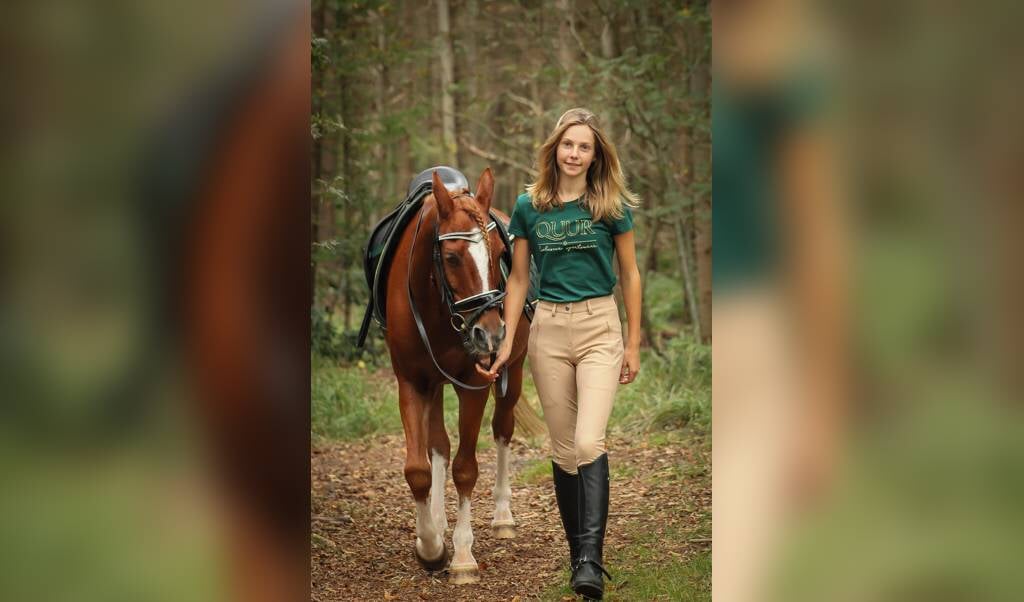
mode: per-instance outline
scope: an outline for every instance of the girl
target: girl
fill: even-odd
[[[538,178],[516,202],[508,231],[514,236],[513,265],[507,283],[504,316],[506,331],[515,333],[528,288],[530,257],[534,258],[539,274],[539,300],[530,330],[528,358],[551,438],[555,494],[570,550],[573,590],[586,598],[602,599],[603,581],[602,550],[608,511],[608,460],[605,448],[605,433],[617,385],[632,383],[639,372],[641,285],[636,259],[631,208],[637,206],[637,198],[626,186],[615,147],[607,140],[592,112],[579,108],[566,111],[539,150],[537,164]],[[611,259],[617,254],[628,325],[625,343],[612,290],[616,282]],[[477,368],[493,381],[511,353],[512,336],[505,338],[490,369]]]

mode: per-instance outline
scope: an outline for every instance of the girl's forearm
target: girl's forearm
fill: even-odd
[[[506,341],[510,344],[514,338],[518,323],[523,313],[523,309],[526,298],[528,286],[528,282],[514,272],[510,274],[506,284],[506,296],[504,300],[504,319],[506,331]]]
[[[627,348],[639,349],[641,326],[641,316],[642,296],[639,270],[636,270],[626,274],[622,281],[623,296],[627,317],[627,335],[625,343]]]

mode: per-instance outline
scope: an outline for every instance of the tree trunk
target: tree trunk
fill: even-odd
[[[450,14],[448,0],[437,0],[439,34],[437,39],[440,68],[440,73],[443,157],[447,164],[452,165],[457,164],[458,146],[456,133],[455,112],[455,102],[452,87],[454,83],[454,56],[450,26]]]
[[[559,24],[557,41],[558,61],[563,74],[561,85],[562,92],[568,102],[572,103],[575,99],[575,92],[572,85],[572,74],[577,62],[577,44],[573,33],[574,23],[573,0],[556,0],[556,8],[559,18]]]
[[[464,103],[462,111],[472,111],[472,115],[479,115],[478,109],[481,105],[479,81],[482,70],[478,68],[478,50],[477,31],[479,27],[479,9],[478,0],[466,0],[466,25],[463,29],[465,44],[465,54],[464,79],[467,85],[468,102]],[[463,126],[460,130],[469,137],[469,141],[479,145],[482,137],[481,127],[477,124],[463,122]],[[464,150],[460,144],[460,168],[475,174],[482,172],[482,167],[475,161],[471,166]]]
[[[613,58],[618,55],[615,26],[610,15],[606,15],[603,20],[601,35],[601,53],[603,58],[608,59]]]
[[[642,309],[641,314],[644,318],[642,322],[642,328],[649,345],[661,356],[662,352],[659,339],[654,332],[651,321],[647,319],[649,303],[647,292],[649,277],[653,267],[651,259],[654,255],[658,230],[662,221],[656,217],[652,217],[652,222],[649,226],[644,252],[643,270],[641,278],[642,296]]]
[[[548,128],[555,124],[548,125],[543,118],[543,112],[539,115],[535,115],[534,124],[534,147],[538,147],[546,140],[548,133]],[[529,84],[531,96],[531,100],[539,107],[544,107],[539,86],[536,78],[531,78]],[[531,166],[533,162],[534,157],[531,157]]]
[[[390,76],[387,59],[387,40],[385,20],[379,11],[374,13],[377,32],[377,48],[379,59],[377,67],[376,96],[375,100],[376,120],[379,125],[376,148],[376,155],[380,177],[380,185],[378,189],[385,198],[389,199],[395,196],[394,156],[393,146],[385,134],[383,125],[387,116],[386,101],[390,84]],[[371,203],[369,211],[364,222],[364,228],[370,228],[377,220],[380,203]]]
[[[710,342],[712,337],[712,202],[710,190],[711,178],[711,141],[709,135],[700,128],[694,128],[693,142],[694,178],[699,185],[699,194],[695,211],[695,248],[702,342]],[[691,73],[691,95],[694,99],[694,105],[702,115],[710,117],[709,97],[710,79],[709,67],[706,61],[699,61]],[[704,44],[704,36],[697,38],[700,44]]]
[[[618,48],[616,26],[611,14],[605,13],[602,18],[603,22],[600,39],[601,57],[607,61],[618,56]],[[602,120],[606,130],[612,139],[618,140],[621,130],[619,126],[619,119],[613,103],[609,103]],[[606,70],[602,78],[602,85],[607,94],[614,94],[616,83],[610,70]]]
[[[311,176],[312,184],[310,188],[312,213],[311,218],[311,240],[318,243],[321,239],[319,212],[322,200],[317,190],[318,182],[322,177],[322,148],[323,140],[322,135],[312,140]],[[311,109],[314,116],[321,114],[323,109],[320,95],[323,91],[324,67],[320,67],[313,70],[312,77],[312,104]],[[322,0],[312,13],[312,26],[315,37],[324,38],[324,19],[326,2]],[[310,299],[315,306],[316,302],[316,289],[318,266],[315,257],[311,260]]]
[[[695,335],[698,340],[705,340],[696,296],[694,292],[694,278],[689,248],[684,235],[684,230],[681,217],[677,217],[674,221],[679,257],[683,273],[683,280],[684,290],[690,312],[692,322],[694,326]]]
[[[323,74],[322,87],[321,111],[330,118],[338,117],[345,122],[344,94],[345,84],[343,77],[332,68],[328,66]],[[339,136],[347,140],[345,132],[325,132],[321,136],[318,171],[322,181],[331,182],[337,173]],[[322,184],[317,183],[319,195],[318,211],[318,241],[323,242],[331,240],[335,233],[335,199],[324,193]],[[330,289],[330,285],[337,262],[326,259],[318,266],[321,281],[328,286],[321,287],[323,306],[332,312],[337,299]],[[322,30],[328,37],[334,32],[338,14],[333,10],[324,9],[322,13]]]

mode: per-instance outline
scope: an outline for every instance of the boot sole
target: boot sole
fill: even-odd
[[[599,600],[603,599],[603,589],[593,584],[580,584],[574,587],[574,592],[588,599]]]

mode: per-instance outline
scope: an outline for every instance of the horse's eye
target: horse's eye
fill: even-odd
[[[446,254],[445,259],[446,263],[454,267],[459,266],[461,262],[459,256],[452,254]]]

